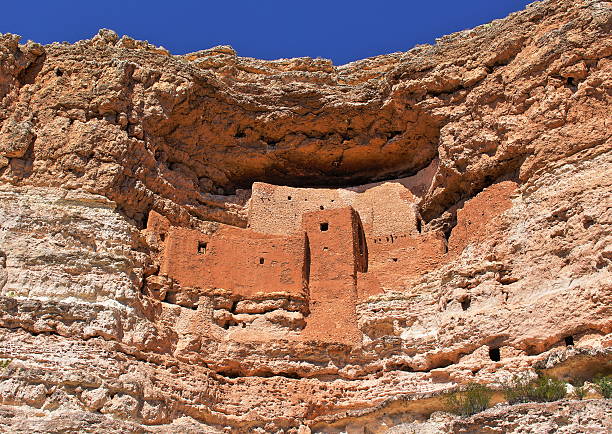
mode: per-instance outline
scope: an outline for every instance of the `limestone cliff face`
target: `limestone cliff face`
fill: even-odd
[[[0,34],[0,357],[11,361],[0,373],[0,428],[11,432],[100,430],[122,432],[433,432],[556,430],[605,432],[611,428],[609,399],[498,407],[464,420],[442,414],[441,394],[471,381],[499,387],[513,374],[542,370],[561,379],[578,379],[612,371],[612,117],[612,5],[606,0],[548,0],[490,24],[441,38],[436,44],[338,66],[322,59],[259,60],[239,57],[230,47],[218,47],[182,56],[103,30],[91,40],[44,46]]]

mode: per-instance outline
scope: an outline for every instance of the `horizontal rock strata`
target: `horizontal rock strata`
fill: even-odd
[[[112,432],[543,432],[610,431],[610,400],[594,399],[498,406],[464,420],[444,413],[444,394],[473,381],[496,389],[495,402],[501,402],[501,387],[515,374],[545,373],[570,382],[612,372],[612,150],[610,109],[612,97],[612,6],[605,0],[548,0],[534,4],[502,20],[441,38],[433,45],[337,66],[326,60],[305,58],[268,61],[239,57],[229,46],[180,56],[107,30],[77,44],[21,44],[17,35],[0,35],[0,360],[0,429],[12,432],[102,430]]]

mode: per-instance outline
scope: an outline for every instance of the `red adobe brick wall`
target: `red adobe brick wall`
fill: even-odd
[[[441,232],[429,232],[421,234],[399,234],[366,238],[369,258],[368,273],[358,275],[358,295],[360,300],[387,290],[401,291],[410,281],[436,269],[457,258],[469,244],[478,243],[498,230],[494,219],[511,207],[511,197],[518,185],[511,181],[504,181],[489,187],[465,203],[457,213],[457,224],[453,229],[447,244]]]
[[[460,254],[468,244],[480,241],[498,229],[491,225],[491,220],[501,214],[512,206],[511,197],[515,192],[517,188],[517,184],[512,181],[505,181],[493,185],[484,190],[477,195],[466,202],[462,208],[457,211],[457,223],[451,234],[448,244],[448,251],[451,256],[455,256]]]
[[[358,342],[361,338],[361,334],[357,327],[356,306],[357,299],[356,282],[356,273],[363,265],[363,256],[359,249],[359,216],[351,207],[307,213],[303,215],[302,226],[307,235],[310,251],[310,277],[309,281],[310,311],[306,327],[302,334],[303,338],[345,343]],[[322,225],[326,225],[327,230],[322,230]]]
[[[446,242],[442,233],[432,232],[421,234],[404,234],[386,237],[380,237],[368,240],[368,253],[370,260],[368,272],[374,275],[383,290],[401,290],[408,281],[434,270],[446,261]]]
[[[310,311],[301,338],[347,343],[359,342],[361,334],[357,327],[356,302],[388,290],[402,291],[410,282],[456,258],[468,244],[479,242],[498,230],[495,218],[511,206],[511,197],[517,187],[515,183],[508,181],[493,185],[465,203],[457,214],[457,223],[447,243],[441,232],[418,233],[410,207],[395,209],[395,213],[377,213],[371,213],[370,222],[363,225],[359,213],[350,206],[338,207],[302,213],[300,227],[290,236],[263,234],[247,229],[224,226],[212,236],[194,230],[168,226],[167,220],[151,211],[147,231],[158,239],[164,247],[161,274],[171,277],[183,287],[207,289],[223,288],[245,298],[252,297],[259,293],[284,293],[294,297],[308,298]],[[385,197],[372,199],[364,196],[368,204],[375,205]],[[404,192],[396,187],[382,185],[381,190]],[[409,221],[397,225],[393,223],[405,214]],[[378,224],[380,234],[372,230],[372,223]],[[401,205],[412,203],[409,195]]]
[[[281,235],[290,235],[298,232],[302,229],[300,225],[303,214],[324,210],[351,207],[358,213],[362,222],[368,229],[368,234],[383,236],[392,233],[410,233],[417,232],[417,199],[408,188],[397,182],[387,182],[373,186],[363,191],[352,189],[299,188],[273,185],[257,182],[253,186],[248,219],[250,229],[262,233]]]
[[[190,287],[206,289],[223,288],[231,291],[235,294],[247,297],[260,293],[268,293],[283,292],[298,297],[306,296],[305,236],[301,235],[289,237],[280,237],[258,234],[248,230],[226,227],[211,236],[207,235],[195,230],[172,227],[168,233],[161,270],[161,273],[176,280],[182,287]],[[199,246],[204,247],[202,243],[206,243],[205,251],[198,252]]]
[[[349,207],[344,208],[311,212],[303,215],[302,226],[307,235],[310,249],[310,281],[330,279],[354,279],[358,262],[356,256],[355,243],[358,238],[356,224],[358,217],[353,209]],[[320,229],[323,224],[327,224],[327,230]]]

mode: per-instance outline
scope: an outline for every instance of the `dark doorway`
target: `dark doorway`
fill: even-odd
[[[489,356],[492,361],[496,361],[496,362],[500,361],[501,357],[500,356],[500,349],[498,348],[489,348]]]

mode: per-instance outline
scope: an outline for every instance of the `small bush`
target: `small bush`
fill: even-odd
[[[469,416],[482,411],[488,408],[493,391],[484,385],[474,383],[470,383],[462,391],[452,393],[445,397],[445,403],[448,411],[463,416]]]
[[[515,375],[509,383],[504,389],[504,396],[509,404],[515,404],[532,401],[530,397],[533,391],[533,382],[527,375]]]
[[[12,360],[10,359],[0,359],[0,369],[3,370],[7,367],[8,367]]]
[[[602,396],[605,398],[612,398],[612,374],[607,376],[599,376],[594,379],[594,382]]]
[[[504,390],[504,394],[508,403],[512,404],[528,402],[549,402],[559,400],[565,397],[567,393],[565,382],[546,376],[541,376],[536,380],[530,380],[525,376],[515,376]]]
[[[549,402],[559,400],[564,398],[567,394],[566,383],[560,380],[544,376],[537,380],[536,386],[536,390],[535,395],[536,401],[543,402]]]
[[[584,386],[574,387],[574,393],[575,397],[579,400],[581,400],[585,398],[587,394],[587,390]]]

